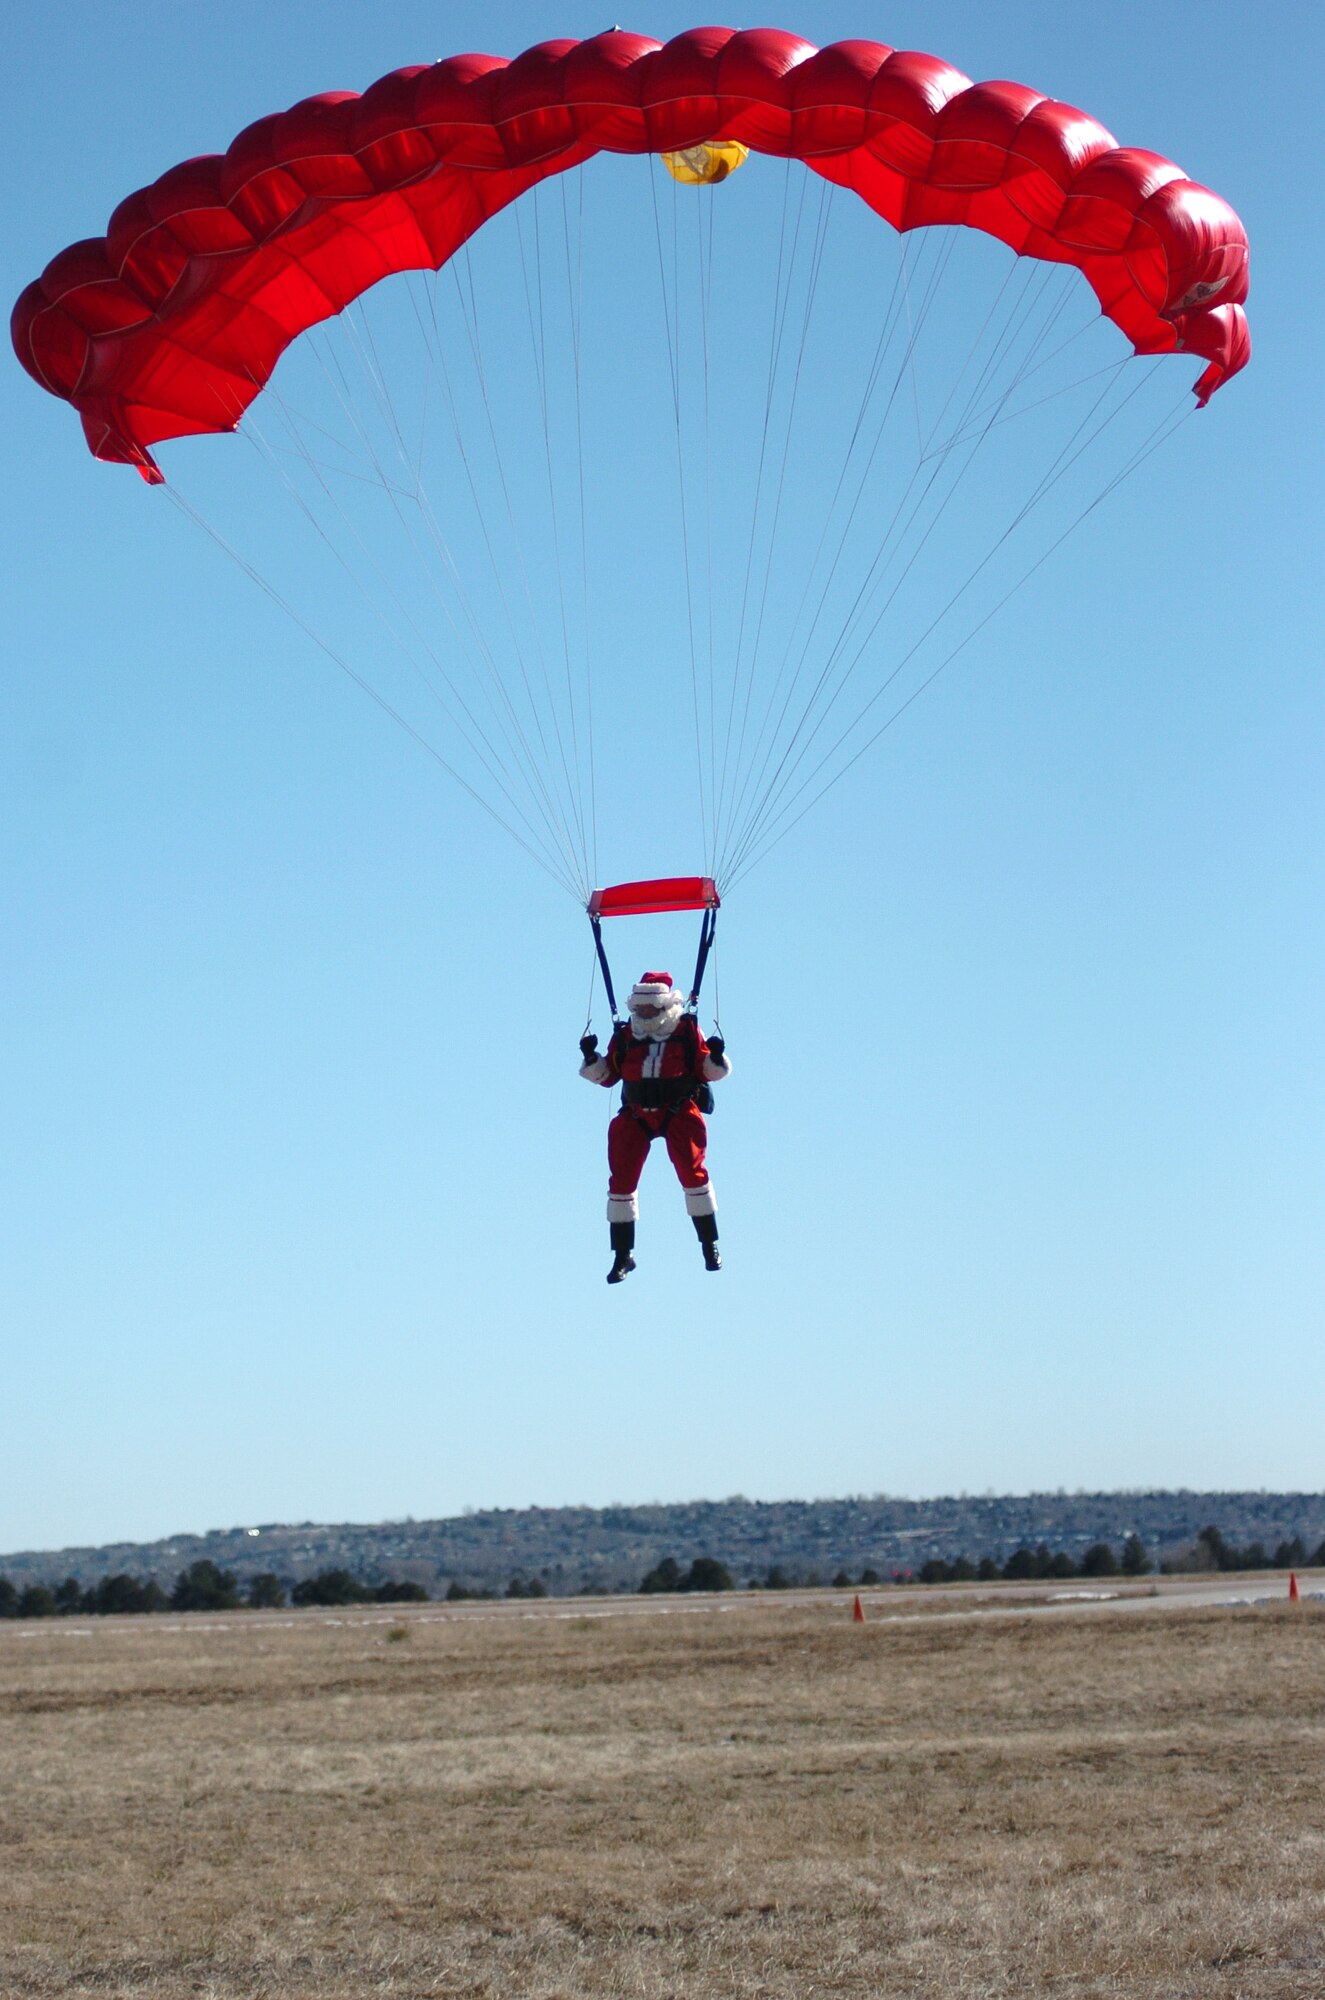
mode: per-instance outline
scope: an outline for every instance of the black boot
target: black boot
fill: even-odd
[[[715,1272],[721,1269],[721,1258],[717,1247],[718,1229],[715,1215],[694,1215],[692,1219],[701,1247],[705,1266],[708,1271]]]
[[[610,1285],[619,1283],[636,1268],[633,1253],[635,1234],[634,1221],[610,1224],[610,1243],[614,1258],[613,1266],[607,1275],[607,1281]]]

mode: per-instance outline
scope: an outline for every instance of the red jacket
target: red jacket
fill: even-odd
[[[731,1066],[726,1056],[714,1059],[693,1015],[684,1013],[671,1035],[662,1040],[636,1038],[628,1024],[615,1029],[606,1052],[581,1066],[580,1074],[587,1080],[609,1088],[622,1082],[624,1104],[633,1108],[664,1109],[690,1101],[705,1084],[727,1077]]]

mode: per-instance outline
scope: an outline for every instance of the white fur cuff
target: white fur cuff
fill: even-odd
[[[627,1195],[614,1195],[609,1193],[607,1204],[606,1217],[610,1224],[616,1224],[636,1221],[638,1217],[638,1195],[633,1192]]]
[[[710,1216],[716,1214],[716,1201],[711,1182],[699,1187],[684,1190],[686,1211],[691,1217],[700,1216]]]

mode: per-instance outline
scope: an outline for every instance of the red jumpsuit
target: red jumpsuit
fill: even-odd
[[[713,1058],[693,1016],[684,1013],[666,1039],[638,1039],[628,1026],[616,1030],[605,1054],[582,1066],[581,1075],[606,1087],[623,1084],[623,1106],[610,1123],[608,1134],[609,1182],[607,1220],[617,1223],[636,1220],[638,1184],[652,1141],[662,1137],[684,1193],[691,1217],[713,1215],[716,1206],[705,1160],[707,1133],[705,1118],[694,1102],[694,1092],[730,1073],[727,1057]]]

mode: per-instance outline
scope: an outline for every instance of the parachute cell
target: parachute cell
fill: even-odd
[[[439,268],[488,218],[544,179],[601,153],[729,156],[734,148],[799,160],[822,178],[852,190],[899,231],[940,223],[969,224],[1026,256],[1079,267],[1108,315],[1141,354],[1186,350],[1208,361],[1195,389],[1201,403],[1248,360],[1246,234],[1231,207],[1157,155],[1123,147],[1085,114],[1014,83],[974,83],[940,59],[856,40],[821,49],[782,31],[702,28],[661,43],[623,32],[537,45],[512,61],[472,54],[389,74],[363,94],[324,93],[248,127],[223,154],[185,162],[119,205],[104,236],[72,245],[20,297],[11,320],[15,351],[37,382],[78,409],[93,454],[159,478],[148,448],[160,439],[234,428],[290,342],[392,272]]]

